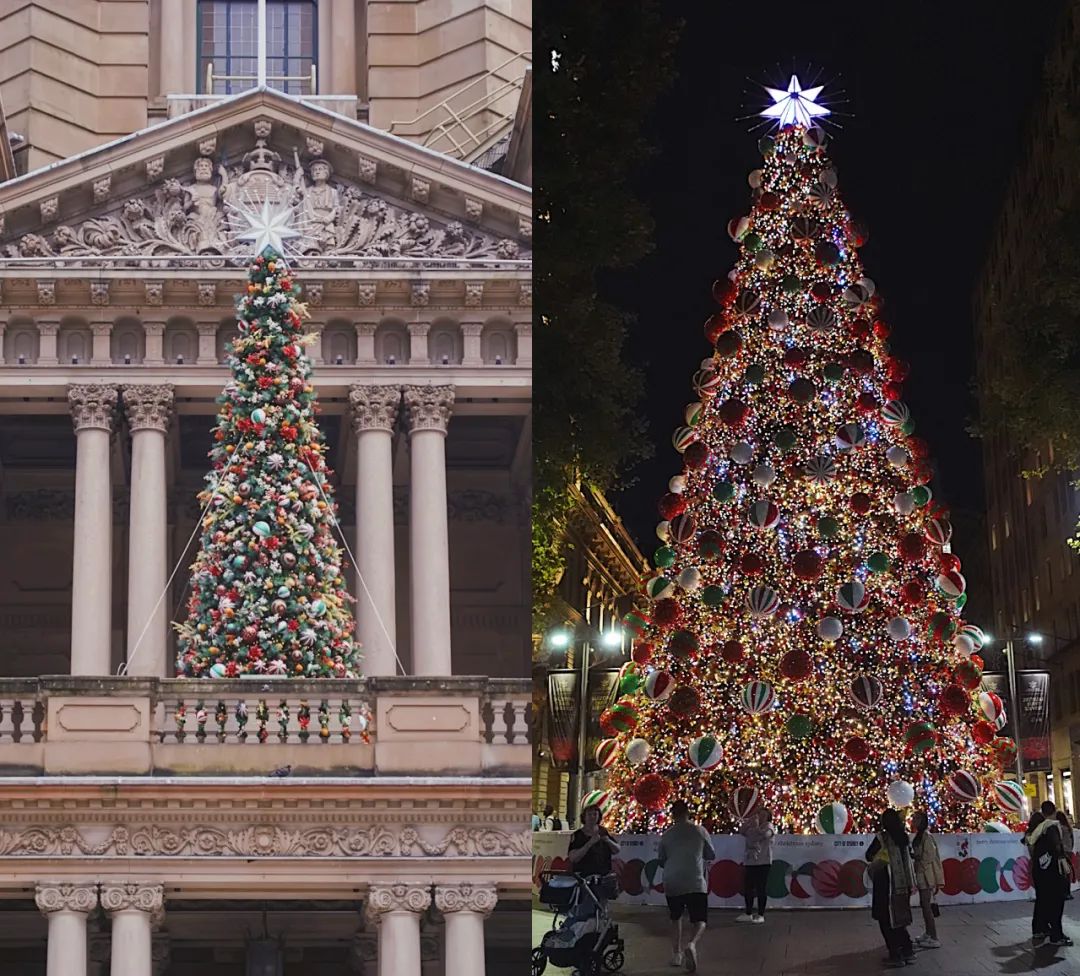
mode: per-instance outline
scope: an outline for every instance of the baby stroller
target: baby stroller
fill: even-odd
[[[620,893],[615,875],[585,877],[547,872],[541,876],[540,898],[554,913],[553,925],[532,953],[531,976],[541,976],[549,961],[556,967],[570,967],[576,976],[598,976],[603,971],[614,973],[619,971],[625,963],[624,943],[619,934],[618,926],[612,922],[606,904]]]

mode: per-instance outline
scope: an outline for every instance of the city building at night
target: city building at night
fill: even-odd
[[[529,2],[364,2],[349,0],[78,0],[5,4],[0,13],[0,152],[0,512],[4,569],[0,586],[0,950],[4,975],[235,976],[238,972],[479,976],[524,968],[529,886],[529,519],[532,275],[530,12]],[[337,499],[363,656],[361,680],[176,679],[173,622],[182,619],[201,517],[200,491],[250,257],[236,232],[239,211],[283,213],[301,232],[289,260],[310,315],[308,348]]]

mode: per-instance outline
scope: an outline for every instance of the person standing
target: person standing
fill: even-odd
[[[767,884],[772,862],[771,844],[775,831],[771,824],[771,812],[765,808],[752,813],[740,823],[738,833],[744,837],[746,842],[744,858],[744,888],[745,912],[736,918],[737,922],[763,923],[767,896]],[[756,896],[757,911],[752,910]]]
[[[546,831],[559,831],[563,830],[563,825],[561,820],[555,813],[553,805],[549,804],[544,807],[541,830]]]
[[[941,944],[937,937],[936,922],[934,911],[936,906],[935,895],[944,887],[944,874],[937,843],[930,831],[928,815],[922,810],[914,815],[913,824],[916,832],[912,844],[912,849],[916,884],[925,927],[924,934],[916,938],[915,945],[921,948],[939,948]]]
[[[1065,857],[1054,805],[1045,800],[1039,813],[1033,814],[1022,842],[1028,849],[1031,862],[1032,878],[1036,894],[1032,923],[1033,943],[1038,946],[1048,935],[1052,946],[1073,946],[1072,940],[1065,936],[1062,927],[1062,918],[1068,882],[1068,864]]]
[[[602,814],[599,806],[585,807],[582,813],[583,826],[572,834],[569,846],[569,861],[576,874],[586,877],[605,877],[612,873],[612,855],[619,853],[620,848],[608,832],[600,823]]]
[[[697,969],[697,943],[707,925],[707,902],[706,863],[715,860],[715,851],[706,830],[691,820],[688,806],[684,800],[678,799],[670,807],[672,824],[663,834],[660,841],[658,859],[663,871],[663,884],[670,917],[673,954],[671,962],[674,966],[684,965],[689,973]],[[685,911],[688,915],[691,928],[691,937],[684,947],[682,943],[682,917]]]
[[[1062,838],[1062,846],[1069,864],[1068,886],[1065,896],[1065,900],[1072,900],[1071,885],[1075,880],[1075,874],[1073,868],[1074,837],[1072,825],[1067,814],[1063,809],[1056,812]]]
[[[889,968],[897,968],[914,963],[914,951],[908,930],[912,920],[910,901],[915,884],[914,868],[908,835],[898,812],[891,808],[882,812],[877,833],[865,856],[870,865],[872,884],[872,917],[878,921],[889,955],[885,965]]]

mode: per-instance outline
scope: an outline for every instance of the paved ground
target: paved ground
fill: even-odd
[[[699,944],[699,972],[704,976],[758,974],[762,976],[859,976],[887,972],[882,965],[885,953],[877,923],[870,918],[869,910],[831,910],[777,911],[770,913],[764,925],[736,924],[736,911],[710,909],[710,926]],[[1080,899],[1067,902],[1064,929],[1078,944],[1071,948],[1030,948],[1031,902],[1003,902],[978,905],[942,907],[938,925],[942,949],[919,951],[915,964],[898,971],[913,976],[981,976],[1035,973],[1045,976],[1080,976]],[[627,947],[623,976],[673,976],[680,971],[669,966],[670,952],[666,916],[663,908],[632,908],[615,906],[614,913]],[[533,911],[533,945],[538,945],[552,918],[546,911]],[[921,915],[916,907],[912,936],[922,933]],[[569,971],[548,966],[543,976],[561,976]]]

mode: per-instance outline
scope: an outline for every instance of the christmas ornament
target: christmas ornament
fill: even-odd
[[[842,834],[847,831],[850,820],[849,811],[843,803],[834,802],[824,806],[819,810],[815,819],[815,830],[821,834]]]
[[[771,709],[775,700],[775,694],[772,688],[768,683],[760,681],[752,681],[743,688],[741,699],[744,710],[751,715],[759,715]]]
[[[692,765],[697,769],[707,771],[716,768],[720,763],[723,757],[723,751],[719,742],[714,736],[705,735],[691,741],[688,748],[688,757]]]
[[[981,787],[977,778],[970,772],[966,770],[956,770],[947,777],[947,785],[952,794],[965,803],[974,803],[981,794]]]
[[[758,807],[760,802],[759,792],[755,787],[743,785],[735,789],[731,795],[728,806],[734,818],[738,821],[746,820]]]
[[[910,783],[902,780],[897,780],[888,784],[887,793],[888,800],[893,807],[898,809],[902,809],[911,805],[914,799],[914,789]]]
[[[1025,802],[1023,789],[1019,784],[1013,781],[998,781],[993,783],[992,790],[992,796],[995,802],[1006,813],[1018,816],[1023,814]]]

